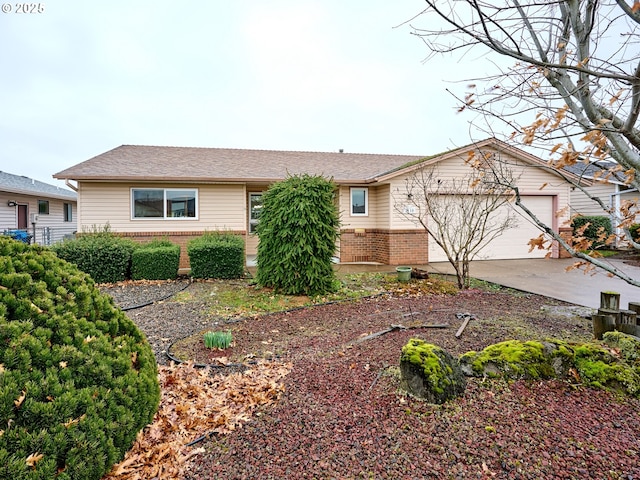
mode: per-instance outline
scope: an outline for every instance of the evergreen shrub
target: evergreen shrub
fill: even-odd
[[[572,221],[572,226],[574,232],[587,224],[589,224],[584,231],[583,236],[588,239],[593,241],[592,248],[596,248],[604,246],[607,242],[607,238],[611,235],[613,230],[610,218],[607,216],[577,216]]]
[[[262,198],[263,202],[257,232],[260,237],[257,254],[257,282],[261,285],[274,288],[278,292],[286,294],[294,294],[321,295],[336,290],[338,285],[333,268],[332,259],[335,252],[339,225],[339,215],[334,201],[335,185],[332,181],[319,176],[292,176],[281,182],[272,184]]]
[[[208,232],[203,235],[190,241],[187,245],[187,251],[189,258],[191,270],[191,276],[195,278],[211,278],[226,279],[239,278],[244,275],[245,259],[245,253],[244,240],[240,236],[226,233]]]
[[[153,240],[152,242],[136,247],[132,254],[131,269],[131,279],[136,280],[144,279],[151,280],[165,280],[177,278],[179,268],[180,252],[180,246],[167,240]]]
[[[52,246],[51,249],[62,259],[75,264],[82,271],[90,275],[96,283],[113,283],[130,278],[131,258],[136,245],[132,240],[120,237],[108,231],[103,232],[83,234],[77,238],[65,240]]]
[[[159,403],[160,392],[154,355],[144,337],[131,320],[115,306],[111,297],[101,294],[90,277],[45,248],[0,236],[0,479],[98,479],[107,473],[113,464],[121,460],[141,429],[151,421]]]

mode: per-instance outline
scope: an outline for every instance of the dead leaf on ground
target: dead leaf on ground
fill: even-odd
[[[246,371],[224,375],[214,375],[209,368],[199,369],[192,364],[159,366],[159,382],[162,390],[160,406],[152,424],[139,433],[133,446],[126,455],[124,460],[113,467],[104,480],[125,479],[130,480],[152,478],[159,479],[182,478],[185,465],[190,458],[204,452],[203,448],[188,447],[187,444],[209,433],[225,434],[234,431],[251,418],[252,414],[258,407],[276,402],[284,390],[282,379],[292,370],[292,364],[262,361]]]

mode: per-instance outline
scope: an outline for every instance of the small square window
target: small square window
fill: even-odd
[[[351,215],[356,216],[364,216],[368,215],[368,188],[351,188]]]
[[[49,201],[47,200],[38,200],[38,213],[42,215],[48,215],[49,213]]]

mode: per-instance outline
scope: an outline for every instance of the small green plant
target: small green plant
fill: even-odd
[[[223,350],[231,346],[233,339],[231,331],[209,331],[204,334],[203,338],[205,347],[212,349],[219,349]]]

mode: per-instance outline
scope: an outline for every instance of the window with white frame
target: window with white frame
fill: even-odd
[[[192,219],[197,218],[197,189],[170,189],[148,188],[131,188],[132,210],[132,219]]]
[[[249,234],[256,234],[257,230],[257,226],[259,222],[260,213],[262,208],[262,193],[249,193]]]
[[[350,212],[352,216],[364,216],[368,215],[368,188],[351,187],[350,191],[351,203]]]

